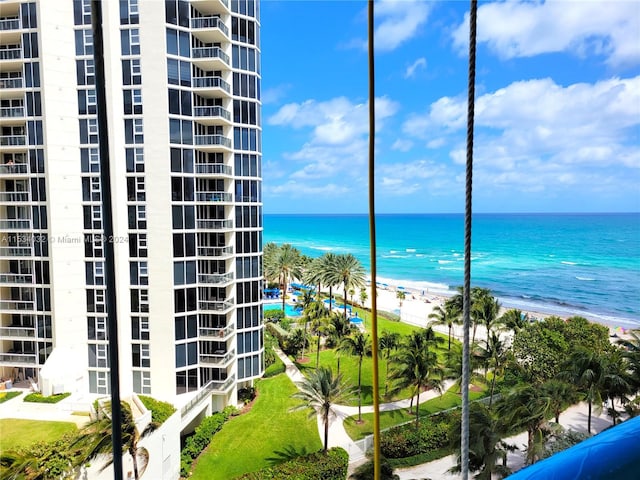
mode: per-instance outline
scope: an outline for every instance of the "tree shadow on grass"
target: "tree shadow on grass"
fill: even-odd
[[[272,466],[283,463],[290,460],[306,455],[310,453],[307,448],[303,446],[298,449],[292,445],[287,445],[281,450],[274,451],[274,455],[266,459]]]

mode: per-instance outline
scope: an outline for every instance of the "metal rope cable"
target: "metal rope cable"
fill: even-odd
[[[373,448],[374,458],[374,480],[380,480],[380,436],[379,413],[379,384],[378,351],[376,281],[377,274],[376,254],[375,189],[375,160],[374,156],[375,150],[375,80],[374,57],[374,0],[368,0],[368,57],[369,73],[368,77],[369,93],[369,152],[368,175],[368,194],[370,237],[370,241],[372,324],[373,395],[374,412],[373,419],[373,435],[374,443]]]
[[[465,227],[464,264],[463,307],[463,333],[462,386],[461,455],[461,471],[463,480],[468,480],[469,468],[469,392],[470,372],[469,359],[470,295],[472,212],[472,187],[473,165],[474,115],[476,46],[476,32],[477,0],[470,0],[470,14],[468,82],[467,140],[466,161]]]

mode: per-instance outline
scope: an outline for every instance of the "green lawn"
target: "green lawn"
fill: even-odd
[[[420,418],[434,413],[461,405],[461,398],[459,394],[453,393],[455,386],[442,395],[420,404]],[[373,433],[373,413],[362,414],[363,423],[357,424],[357,416],[353,416],[346,419],[344,423],[345,430],[352,439],[357,440]],[[380,429],[383,430],[415,419],[415,415],[410,415],[406,409],[380,412]],[[480,398],[486,394],[483,392],[470,392],[469,399],[474,400]]]
[[[68,432],[73,432],[77,430],[76,424],[71,422],[43,421],[16,419],[0,419],[0,451],[4,452],[10,450],[26,446],[39,441],[54,441],[61,437]]]
[[[233,418],[214,436],[211,444],[195,463],[192,480],[229,480],[247,472],[252,472],[301,454],[320,450],[322,446],[315,417],[308,419],[308,410],[289,412],[290,407],[297,405],[299,401],[290,397],[297,389],[286,375],[281,374],[271,378],[260,380],[257,384],[258,396],[250,412]]]

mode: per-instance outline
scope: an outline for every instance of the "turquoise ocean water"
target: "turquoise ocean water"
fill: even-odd
[[[580,315],[615,326],[640,327],[640,214],[629,214],[480,214],[474,216],[472,244],[472,285],[490,288],[505,306],[558,315]],[[442,214],[404,215],[378,215],[377,222],[377,251],[378,281],[435,293],[448,293],[463,282],[464,219],[462,214]],[[314,257],[328,251],[336,253],[353,253],[369,271],[369,240],[368,219],[366,215],[280,215],[264,215],[264,242],[292,243],[304,254]]]

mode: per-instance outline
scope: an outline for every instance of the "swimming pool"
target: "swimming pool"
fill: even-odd
[[[301,310],[297,307],[289,304],[285,304],[285,315],[288,317],[301,317]],[[263,304],[263,311],[274,310],[282,310],[282,303],[270,303],[268,304]]]

